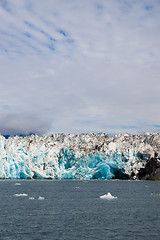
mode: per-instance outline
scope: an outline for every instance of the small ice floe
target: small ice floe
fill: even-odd
[[[34,200],[36,198],[32,197],[29,197],[29,200]]]
[[[19,197],[23,196],[21,197],[26,196],[27,196],[29,195],[25,193],[22,193],[18,194],[14,194],[15,196]]]
[[[159,193],[155,194],[157,193],[151,193],[151,196],[160,196],[160,194]]]
[[[79,189],[81,187],[76,187],[74,188]]]
[[[108,199],[106,200],[116,199],[117,197],[116,196],[112,196],[110,192],[108,192],[108,193],[101,196],[99,197],[102,199]]]
[[[44,200],[46,198],[41,196],[40,196],[39,195],[38,200]]]
[[[17,186],[21,185],[21,183],[15,183],[16,187]]]

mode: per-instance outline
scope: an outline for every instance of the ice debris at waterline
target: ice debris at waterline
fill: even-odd
[[[45,198],[40,196],[39,195],[38,200],[44,200]]]
[[[108,199],[106,200],[116,199],[117,197],[116,196],[112,196],[110,192],[108,192],[108,193],[101,196],[99,197],[102,199]]]
[[[19,194],[14,194],[15,196],[20,197],[25,197],[29,195],[25,193],[21,193]]]
[[[85,180],[90,179],[160,179],[160,133],[137,135],[131,135],[127,134],[121,135],[113,135],[111,136],[105,133],[93,134],[95,133],[90,133],[86,134],[56,134],[47,136],[45,135],[42,136],[34,135],[23,137],[18,136],[6,138],[0,134],[0,178],[3,179],[81,179]]]

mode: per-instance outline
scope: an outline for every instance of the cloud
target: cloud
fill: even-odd
[[[0,120],[1,132],[28,133],[34,131],[38,133],[63,132],[99,132],[103,131],[111,133],[128,132],[159,131],[160,112],[159,108],[160,102],[159,96],[160,88],[159,80],[160,70],[159,64],[160,60],[160,48],[159,44],[160,34],[159,30],[160,18],[159,14],[160,4],[159,0],[135,1],[97,0],[90,1],[66,0],[28,1],[9,0],[0,2],[0,70],[1,74],[0,85]]]
[[[51,123],[48,121],[41,118],[36,115],[18,114],[8,114],[0,118],[0,133],[4,135],[11,135],[22,134],[27,135],[31,133],[36,133],[40,135],[47,131],[51,128]]]

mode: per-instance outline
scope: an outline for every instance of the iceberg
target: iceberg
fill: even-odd
[[[36,198],[32,197],[29,197],[29,200],[34,200]]]
[[[101,196],[99,197],[102,199],[108,199],[106,200],[116,199],[117,197],[116,196],[112,196],[110,192],[108,192],[108,193]]]
[[[22,184],[20,183],[15,183],[16,186],[20,186]]]
[[[89,133],[85,134],[53,134],[48,136],[44,135],[40,136],[34,135],[23,137],[18,136],[6,138],[0,134],[0,178],[3,179],[80,179],[84,180],[95,179],[135,179],[144,178],[152,175],[160,178],[159,174],[160,142],[160,134],[158,133],[153,134],[135,135],[123,134],[125,135],[113,135],[111,136],[105,133],[93,134],[95,133]]]
[[[45,198],[41,196],[40,197],[39,195],[38,200],[44,200]]]
[[[24,197],[29,195],[25,193],[21,193],[19,194],[15,194],[15,196],[19,197],[23,197],[24,195]]]

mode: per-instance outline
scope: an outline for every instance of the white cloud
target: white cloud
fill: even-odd
[[[159,30],[160,18],[159,14],[160,4],[159,0],[129,1],[103,0],[97,1],[59,0],[11,1],[11,0],[0,6],[0,44],[1,48],[0,65],[1,78],[0,83],[0,118],[1,132],[11,131],[29,133],[35,128],[35,132],[61,132],[102,131],[113,133],[118,132],[128,132],[159,131],[160,113],[159,107],[160,103],[159,95],[160,89],[159,79],[160,71],[160,48],[159,44],[160,34]],[[5,124],[7,117],[11,119]],[[32,119],[29,124],[28,118]]]

